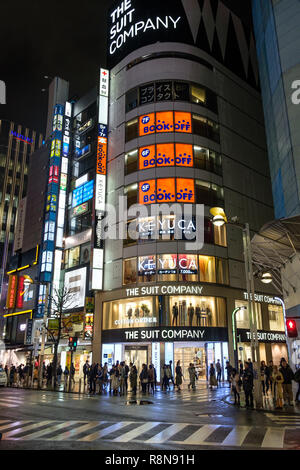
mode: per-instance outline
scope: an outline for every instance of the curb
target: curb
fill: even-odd
[[[264,412],[264,413],[283,414],[293,416],[299,416],[299,420],[300,418],[300,409],[299,407],[299,412],[291,412],[283,410],[269,410],[262,408],[257,408],[253,407],[255,408],[248,410],[251,411]],[[236,406],[228,399],[232,396],[230,395],[231,394],[227,395],[222,399],[223,402],[228,404],[232,406]],[[245,409],[244,405],[242,408],[243,409]],[[237,406],[236,409],[239,409]]]

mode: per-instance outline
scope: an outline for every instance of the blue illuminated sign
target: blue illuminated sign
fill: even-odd
[[[72,206],[73,208],[84,203],[85,202],[93,198],[94,186],[94,180],[93,180],[84,184],[77,188],[73,191],[73,195]]]

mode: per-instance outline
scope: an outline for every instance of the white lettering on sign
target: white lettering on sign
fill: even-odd
[[[284,341],[287,339],[286,338],[285,334],[280,333],[266,332],[257,332],[257,339],[260,341],[267,341],[265,340],[272,341]],[[251,332],[247,331],[246,334],[248,340],[251,340]],[[253,338],[255,338],[255,334],[253,334]]]
[[[110,30],[110,41],[111,41],[109,50],[111,55],[112,55],[125,44],[129,38],[133,39],[136,37],[149,31],[156,31],[162,29],[176,29],[181,17],[175,18],[171,16],[167,15],[163,17],[158,16],[154,19],[145,19],[134,23],[134,16],[135,8],[132,8],[131,0],[124,0],[111,14],[112,26]]]
[[[255,302],[261,302],[265,303],[281,305],[281,303],[273,297],[267,295],[259,294],[254,294],[254,298]],[[246,292],[243,293],[245,301],[246,300],[248,300],[248,293]],[[252,296],[250,293],[250,298],[252,301]]]
[[[164,285],[160,286],[144,286],[140,288],[139,287],[133,288],[126,288],[126,297],[134,297],[142,295],[165,295],[165,294],[169,295],[173,294],[178,295],[190,294],[195,295],[203,295],[203,286],[183,285]]]

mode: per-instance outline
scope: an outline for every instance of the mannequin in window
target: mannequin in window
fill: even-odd
[[[197,323],[197,327],[200,326],[201,326],[201,309],[198,303],[195,310]]]
[[[129,320],[131,319],[133,311],[131,307],[130,307],[127,312],[127,316]]]
[[[179,310],[177,304],[177,303],[176,301],[172,308],[172,315],[173,317],[172,322],[172,326],[174,326],[175,322],[177,327],[178,325],[178,318]]]
[[[139,307],[136,307],[134,312],[135,318],[139,318]]]
[[[193,322],[193,318],[194,316],[195,310],[191,302],[190,305],[188,309],[189,322],[189,326],[192,326]]]
[[[211,310],[207,307],[206,310],[206,312],[208,320],[208,326],[212,326],[212,314]]]
[[[187,305],[185,300],[183,300],[182,305],[182,319],[181,326],[185,326],[187,323]]]

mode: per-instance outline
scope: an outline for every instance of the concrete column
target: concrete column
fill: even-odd
[[[92,352],[93,356],[92,361],[100,364],[102,359],[102,325],[103,303],[103,297],[102,293],[95,293],[95,305],[94,318],[93,337]]]

